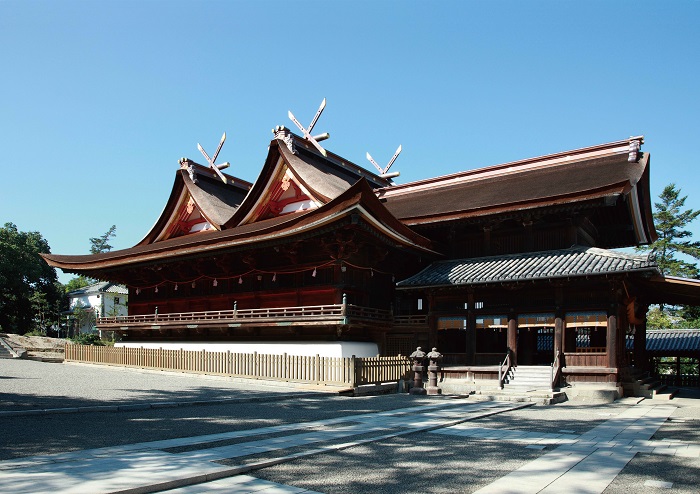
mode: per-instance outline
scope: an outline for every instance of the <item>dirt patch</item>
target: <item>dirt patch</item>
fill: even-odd
[[[65,349],[66,339],[35,336],[25,336],[12,333],[0,333],[0,335],[14,350],[25,349],[29,358],[35,357],[50,359],[63,359],[65,354]]]

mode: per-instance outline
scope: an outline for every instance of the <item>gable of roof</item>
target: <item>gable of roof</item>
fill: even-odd
[[[285,174],[294,177],[295,182],[316,208],[330,202],[346,191],[363,177],[373,189],[387,186],[391,182],[330,152],[324,157],[304,139],[290,132],[286,127],[276,128],[275,137],[271,142],[266,160],[258,177],[238,209],[226,223],[225,228],[231,228],[264,218],[261,214],[268,202],[271,193]]]
[[[227,182],[225,184],[208,168],[189,160],[184,160],[177,172],[170,196],[161,214],[149,232],[137,245],[144,245],[165,240],[174,237],[203,231],[202,225],[206,224],[206,229],[220,230],[235,212],[252,184],[226,174]],[[197,228],[191,228],[197,224],[201,225]]]
[[[644,272],[651,274],[658,274],[658,269],[655,262],[646,256],[634,255],[596,248],[576,246],[569,249],[452,260],[434,262],[416,275],[397,283],[398,288],[446,287],[481,284],[521,282],[619,273]]]

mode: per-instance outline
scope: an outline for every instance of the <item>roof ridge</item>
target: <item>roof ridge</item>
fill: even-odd
[[[386,197],[408,193],[428,187],[446,186],[465,181],[472,181],[510,174],[528,169],[532,170],[553,165],[573,163],[590,159],[629,153],[633,142],[638,143],[643,143],[643,136],[636,136],[628,139],[535,157],[483,167],[416,181],[398,185],[393,185],[377,190],[381,197]]]

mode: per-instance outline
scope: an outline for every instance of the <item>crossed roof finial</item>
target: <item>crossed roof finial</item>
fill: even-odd
[[[308,140],[324,157],[328,156],[326,150],[320,146],[319,141],[327,139],[331,136],[327,132],[316,136],[310,135],[313,129],[324,109],[326,105],[326,99],[324,98],[321,104],[308,128],[304,128],[294,116],[291,111],[288,111],[288,116],[302,132],[306,140]]]

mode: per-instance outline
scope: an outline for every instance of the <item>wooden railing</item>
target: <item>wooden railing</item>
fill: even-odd
[[[404,326],[423,325],[427,325],[427,315],[398,315],[393,318],[395,326]]]
[[[510,348],[507,352],[505,357],[502,363],[499,367],[498,374],[498,385],[501,390],[504,386],[504,381],[512,364],[511,363],[511,353]]]
[[[561,352],[557,350],[556,354],[555,359],[552,365],[551,372],[551,390],[555,390],[558,385],[561,375],[562,367]]]
[[[159,313],[98,318],[97,323],[99,327],[108,327],[149,324],[203,323],[221,321],[249,322],[267,320],[307,320],[350,317],[374,321],[391,321],[392,317],[391,312],[387,310],[358,306],[351,304],[331,304],[329,305],[271,308],[240,309],[177,313]]]
[[[334,357],[281,355],[233,353],[229,352],[192,351],[142,348],[108,347],[66,344],[65,361],[131,367],[167,371],[172,371],[289,382],[303,382],[321,385],[338,385],[352,387],[368,384],[377,384],[409,378],[411,366],[408,358],[402,356],[388,357]]]
[[[575,352],[576,353],[606,353],[606,347],[576,347]]]

